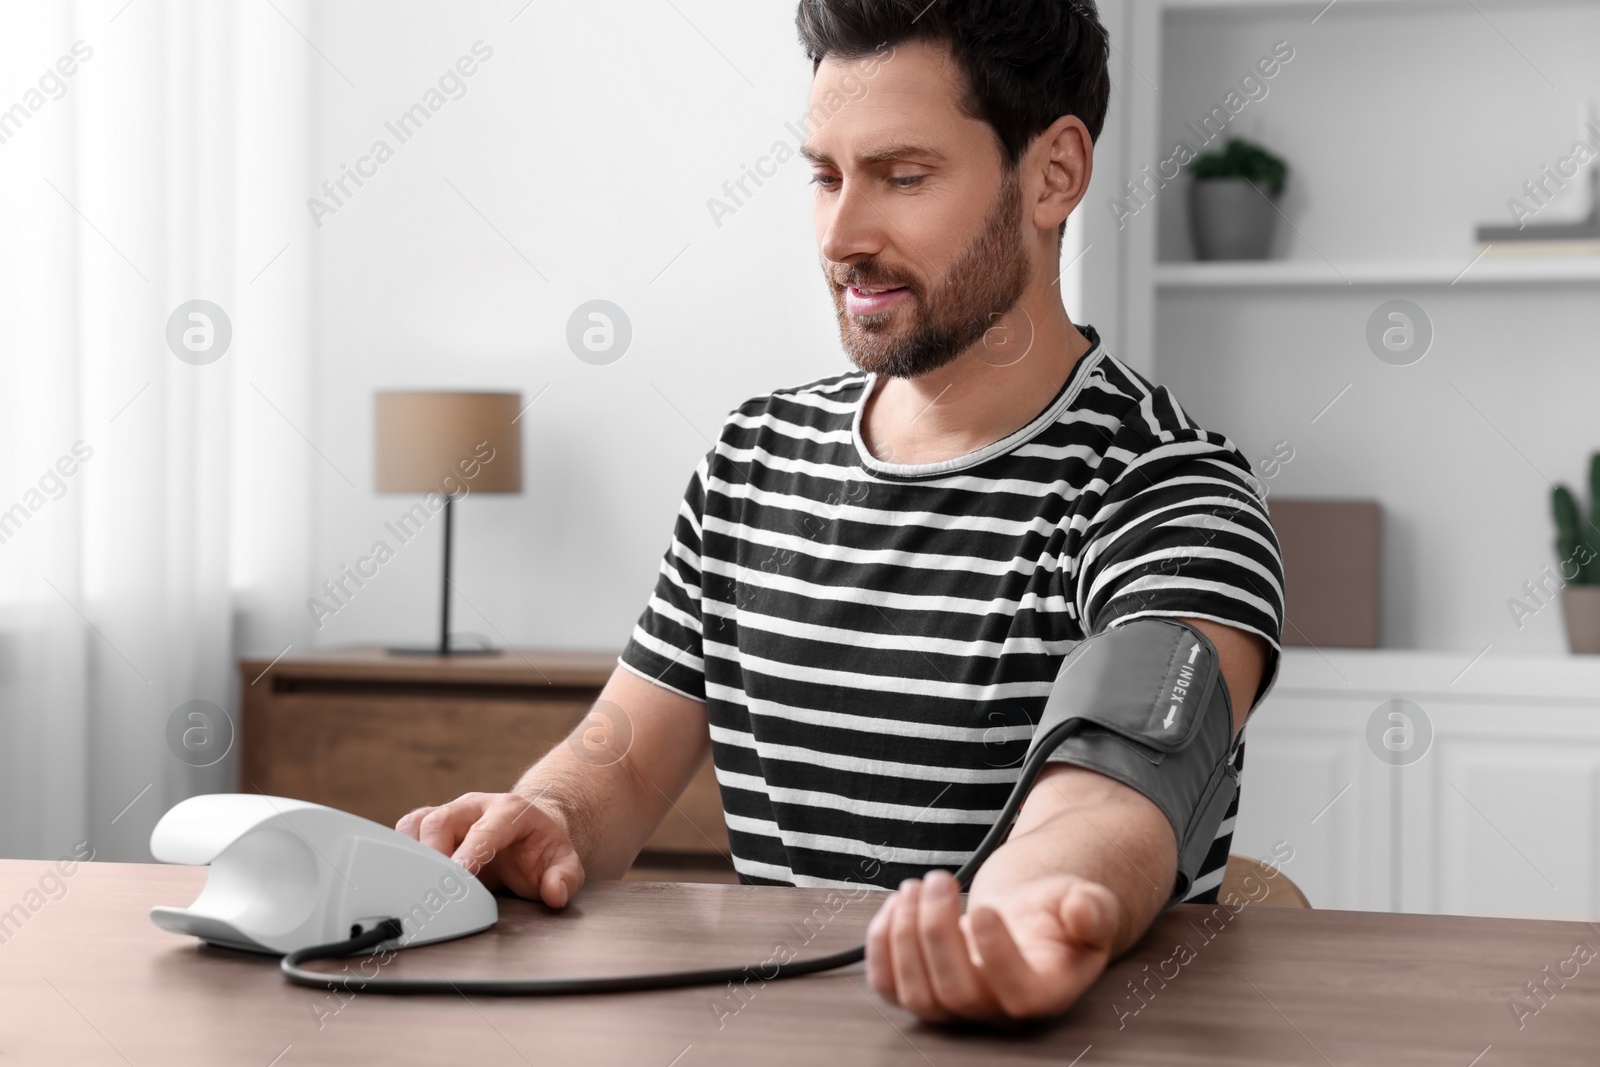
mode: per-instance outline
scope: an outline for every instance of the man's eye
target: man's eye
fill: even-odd
[[[811,179],[811,183],[827,188],[833,188],[827,183],[839,180],[831,176],[820,174],[814,174]]]
[[[891,181],[901,188],[909,188],[920,182],[927,176],[923,175],[915,176],[904,176],[892,178]]]

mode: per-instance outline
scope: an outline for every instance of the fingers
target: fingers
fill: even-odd
[[[400,818],[395,825],[395,831],[419,840],[421,819],[427,814],[434,810],[434,806],[423,806],[415,809]]]
[[[983,999],[960,926],[960,886],[942,869],[921,880],[906,878],[867,925],[867,981],[880,996],[927,1019],[949,1019]]]
[[[934,871],[921,880],[907,879],[872,919],[867,932],[867,976],[876,993],[929,1021],[946,1021],[954,1018],[995,1021],[1051,1015],[1068,1008],[1103,971],[1115,942],[1121,906],[1109,888],[1071,876],[1003,898],[998,906],[979,903],[962,916],[959,884],[947,871]]]
[[[868,981],[879,995],[928,1020],[947,1020],[957,1017],[976,1018],[994,1014],[995,1006],[974,966],[961,925],[959,885],[947,871],[935,871],[922,880],[908,879],[883,905],[868,926],[866,964]]]
[[[929,873],[923,881],[922,902],[918,923],[919,939],[931,986],[932,999],[945,1010],[966,1018],[986,1018],[995,1015],[998,1005],[974,964],[965,933],[961,928],[960,885],[949,872],[938,870]]]
[[[574,850],[569,847],[565,849],[562,855],[547,866],[539,883],[539,897],[547,905],[554,908],[563,908],[585,881],[585,874],[581,861]]]
[[[1077,884],[1064,896],[1059,911],[1062,926],[1072,940],[1089,952],[1105,952],[1108,956],[1115,941],[1121,906],[1115,895],[1106,886],[1085,881]]]
[[[468,793],[442,806],[431,809],[420,819],[418,839],[421,843],[446,855],[451,855],[470,828],[481,816],[484,810],[483,793]]]
[[[586,880],[582,862],[563,829],[545,812],[516,793],[489,796],[477,819],[466,829],[451,857],[467,870],[485,880],[498,878],[504,885],[523,898],[540,900],[554,908],[564,907]]]
[[[865,941],[866,952],[865,961],[868,981],[874,990],[885,999],[893,1003],[898,1003],[892,969],[892,952],[889,939],[889,929],[894,909],[897,905],[899,894],[893,892],[875,914],[869,925]]]
[[[487,804],[477,803],[475,816],[459,837],[459,843],[453,847],[452,858],[474,875],[520,838],[536,836],[541,829],[550,829],[548,818],[517,794],[497,794]],[[461,801],[482,795],[469,793]]]
[[[395,829],[450,857],[492,891],[502,885],[526,899],[540,900],[554,908],[564,907],[583,884],[586,877],[581,860],[564,829],[552,816],[517,793],[492,794],[468,793],[445,805],[415,809],[397,821]]]
[[[934,995],[923,952],[920,928],[920,910],[922,903],[922,883],[915,879],[907,879],[899,888],[894,909],[889,919],[890,968],[895,988],[895,1000],[904,1007],[926,1019],[940,1020],[951,1017]]]
[[[947,871],[934,871],[923,880],[907,880],[868,926],[868,979],[878,993],[928,1020],[992,1018],[998,1008],[973,960],[961,921],[960,885]]]

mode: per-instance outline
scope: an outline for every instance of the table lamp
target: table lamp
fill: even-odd
[[[443,559],[439,639],[437,647],[388,649],[391,654],[455,655],[496,653],[488,648],[453,649],[450,636],[452,510],[455,498],[477,493],[520,493],[522,489],[521,442],[519,425],[520,393],[387,391],[375,393],[375,489],[381,493],[436,493],[443,497]],[[422,505],[430,514],[437,509]]]

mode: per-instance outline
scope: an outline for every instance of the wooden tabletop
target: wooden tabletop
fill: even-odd
[[[280,1067],[323,1063],[658,1065],[754,1064],[905,1065],[1074,1064],[1421,1065],[1588,1064],[1600,1057],[1600,929],[1583,923],[1259,908],[1176,907],[1064,1017],[1012,1033],[927,1026],[873,994],[858,965],[837,972],[745,987],[560,998],[394,997],[368,992],[342,998],[286,983],[272,958],[211,948],[153,926],[150,906],[189,904],[206,877],[203,868],[89,862],[62,880],[45,861],[0,860],[0,959],[0,1063]],[[844,948],[860,939],[878,896],[849,901],[823,890],[633,882],[591,885],[561,914],[515,898],[501,898],[501,923],[482,935],[398,953],[384,973],[449,976],[590,974],[771,960],[780,944],[804,955]],[[1542,1006],[1523,986],[1552,974]],[[1135,979],[1150,992],[1136,1001],[1126,985]],[[1512,1000],[1540,1008],[1518,1020]]]

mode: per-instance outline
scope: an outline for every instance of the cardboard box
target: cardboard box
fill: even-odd
[[[1268,497],[1269,514],[1280,541],[1285,572],[1286,622],[1282,639],[1285,646],[1375,648],[1380,646],[1382,552],[1381,507],[1376,501],[1291,499]]]

